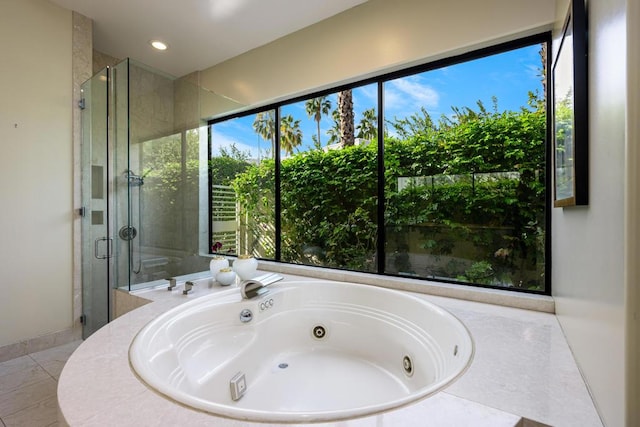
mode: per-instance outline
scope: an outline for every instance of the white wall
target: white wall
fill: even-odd
[[[552,214],[552,283],[557,315],[578,363],[585,377],[601,416],[607,426],[625,426],[625,323],[624,244],[626,235],[624,226],[625,186],[625,113],[627,98],[626,75],[626,1],[622,0],[588,1],[589,27],[589,173],[590,179],[589,206],[560,209],[553,209]],[[561,8],[563,16],[568,8]]]
[[[640,38],[640,2],[634,1],[628,1],[627,8],[627,89],[628,94],[626,119],[627,131],[626,162],[626,222],[625,260],[626,266],[626,301],[627,306],[626,315],[627,361],[626,365],[627,391],[627,424],[634,426],[640,425],[640,393],[640,218],[640,144],[640,86],[640,53],[637,42]]]
[[[71,12],[55,6],[44,0],[1,0],[0,6],[0,143],[0,347],[71,327],[72,323],[72,134]]]
[[[205,70],[201,73],[201,84],[208,89],[246,105],[257,105],[345,82],[351,81],[410,64],[425,62],[477,47],[490,45],[503,38],[513,39],[515,34],[529,34],[552,28],[556,0],[458,0],[454,2],[446,0],[370,0],[365,3],[319,23]],[[212,109],[209,115],[217,115],[225,111]]]

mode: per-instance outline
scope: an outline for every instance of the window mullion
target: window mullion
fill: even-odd
[[[378,105],[377,109],[378,113],[377,118],[377,134],[378,144],[377,167],[378,184],[377,193],[378,200],[377,213],[377,272],[382,275],[385,271],[385,262],[386,258],[385,249],[385,187],[384,144],[384,113],[383,109],[384,101],[383,96],[384,92],[383,87],[384,82],[380,81],[377,84],[377,101]]]
[[[275,252],[274,257],[276,261],[281,261],[281,211],[281,169],[280,140],[281,134],[280,129],[281,125],[280,122],[281,118],[280,109],[279,107],[275,109],[274,119],[275,123],[274,136],[275,134],[274,155],[275,166],[274,170],[275,178],[274,176],[275,214],[274,223],[275,231]]]

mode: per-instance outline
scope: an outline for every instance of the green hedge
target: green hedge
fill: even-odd
[[[467,112],[453,120],[443,119],[437,124],[400,138],[387,135],[384,144],[385,226],[387,233],[387,254],[414,250],[402,235],[420,234],[420,250],[431,256],[458,256],[469,256],[469,244],[473,245],[475,261],[471,266],[440,272],[462,281],[541,289],[543,285],[545,188],[545,151],[546,117],[540,102],[537,108],[511,112]],[[329,151],[318,150],[297,154],[283,160],[281,166],[282,234],[282,258],[286,261],[307,263],[369,271],[375,269],[377,221],[377,141],[365,146],[355,146]],[[232,182],[244,213],[254,220],[254,232],[260,232],[260,224],[274,224],[274,161],[266,160],[250,167]],[[400,190],[398,177],[422,177],[420,182]],[[488,178],[486,174],[507,172],[512,175],[498,175]],[[467,249],[461,249],[460,238]]]

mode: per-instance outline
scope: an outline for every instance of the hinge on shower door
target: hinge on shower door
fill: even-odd
[[[85,108],[85,98],[81,98],[78,102],[78,107],[82,110],[86,109]]]
[[[80,317],[80,322],[82,325],[86,325],[86,323],[87,319],[85,314],[82,314]]]

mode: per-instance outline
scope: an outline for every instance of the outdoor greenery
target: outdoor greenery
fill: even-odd
[[[281,167],[282,233],[282,259],[288,261],[303,262],[362,270],[374,270],[373,255],[376,249],[377,216],[377,151],[372,144],[363,148],[354,146],[328,151],[316,150],[284,160]]]
[[[499,112],[495,98],[490,112],[479,102],[476,110],[455,108],[453,119],[443,118],[436,125],[424,111],[394,125],[404,138],[385,142],[387,252],[395,251],[396,272],[412,273],[414,267],[406,265],[407,235],[417,234],[423,250],[434,258],[429,275],[476,283],[542,289],[544,268],[545,156],[546,119],[544,103],[532,95],[529,106],[518,112]],[[394,191],[394,177],[433,177]],[[471,264],[460,259],[474,260]]]
[[[563,97],[556,100],[554,108],[555,138],[555,164],[559,166],[555,168],[555,177],[556,195],[557,199],[563,199],[573,194],[573,157],[572,159],[573,145],[572,137],[573,129],[573,100],[570,92]]]
[[[213,185],[222,185],[226,186],[231,185],[236,176],[246,171],[250,165],[248,153],[242,152],[234,145],[231,145],[228,149],[224,147],[220,149],[220,155],[212,157],[209,161],[210,178]]]
[[[387,121],[384,140],[386,264],[388,272],[454,279],[482,284],[539,289],[544,287],[545,140],[546,122],[544,101],[531,94],[529,105],[518,111],[499,111],[495,98],[491,110],[479,102],[476,108],[453,108],[453,116],[444,116],[434,121],[424,109],[410,117]],[[287,157],[281,162],[282,260],[369,271],[376,269],[378,157],[376,141],[368,145],[347,145],[339,150],[324,150],[319,147],[320,137],[318,132],[316,149]],[[265,224],[274,224],[275,162],[268,159],[250,166],[236,153],[225,160],[240,162],[245,170],[232,181],[242,213],[253,219],[254,232],[258,234]],[[367,110],[355,131],[370,138],[376,134],[375,110]],[[307,113],[317,121],[330,110],[322,98],[307,104]],[[273,125],[257,116],[254,128],[267,139],[272,138]],[[431,261],[418,266],[412,255],[421,254]],[[334,109],[334,121],[342,115]],[[290,155],[294,148],[283,147]]]
[[[142,146],[141,164],[144,168],[141,175],[145,178],[145,187],[161,205],[166,206],[182,205],[185,192],[179,191],[189,187],[195,188],[198,178],[198,163],[199,138],[197,128],[185,132],[147,141]],[[185,147],[183,152],[183,141]]]

